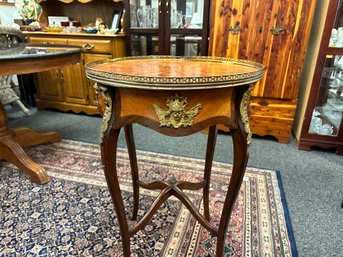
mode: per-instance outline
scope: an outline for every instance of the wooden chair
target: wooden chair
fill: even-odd
[[[12,50],[10,49],[18,46],[18,43],[22,43],[25,42],[25,37],[22,32],[18,29],[14,27],[10,26],[0,25],[0,54],[6,54],[6,52]],[[12,86],[12,81],[13,75],[9,76],[0,76],[0,100],[3,105],[14,103],[18,104],[19,106],[26,115],[30,115],[31,113],[29,109],[27,109],[21,101],[19,97],[13,89]]]

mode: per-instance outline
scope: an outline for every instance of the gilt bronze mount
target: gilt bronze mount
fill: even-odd
[[[195,106],[188,110],[184,109],[187,105],[187,98],[180,96],[176,92],[175,96],[168,98],[166,105],[170,108],[167,110],[163,109],[156,104],[153,104],[153,107],[159,119],[160,123],[160,127],[164,126],[169,127],[171,126],[175,128],[183,127],[192,126],[193,122],[193,117],[197,115],[202,106],[200,103],[196,104]]]

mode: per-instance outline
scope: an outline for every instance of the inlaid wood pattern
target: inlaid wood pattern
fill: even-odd
[[[129,87],[160,90],[172,90],[177,89],[184,90],[191,89],[220,88],[224,87],[250,84],[260,80],[263,74],[263,66],[258,63],[244,60],[198,56],[194,57],[156,56],[139,56],[131,57],[117,58],[109,61],[105,60],[90,63],[85,66],[87,76],[91,79],[100,83],[109,83],[115,86],[119,83],[123,87]]]
[[[229,62],[212,62],[195,60],[195,61],[180,59],[161,59],[144,60],[139,59],[137,60],[129,60],[123,59],[123,61],[108,62],[97,65],[94,69],[99,71],[112,72],[119,74],[137,76],[141,76],[143,75],[149,77],[172,77],[170,78],[179,77],[195,77],[218,76],[222,76],[226,75],[248,73],[256,71],[256,67],[246,66],[240,65],[239,63]],[[148,61],[149,65],[146,65]]]

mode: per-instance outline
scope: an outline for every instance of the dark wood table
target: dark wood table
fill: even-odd
[[[0,44],[0,76],[19,74],[23,74],[39,72],[59,68],[66,65],[78,63],[81,57],[81,47],[60,45],[35,45],[22,43],[18,43],[11,46],[7,44]],[[57,132],[39,133],[28,128],[20,128],[10,129],[8,126],[8,120],[6,112],[0,101],[0,160],[6,160],[12,163],[20,169],[29,174],[32,180],[39,184],[49,183],[50,179],[45,169],[33,161],[24,151],[23,146],[40,144],[48,142],[56,142],[61,140],[60,136]]]
[[[241,185],[248,158],[248,146],[251,141],[251,134],[248,121],[248,110],[250,93],[253,83],[259,80],[263,75],[263,65],[248,61],[206,57],[182,58],[167,56],[147,56],[143,57],[130,57],[90,63],[86,65],[86,73],[88,78],[97,82],[96,87],[99,97],[100,109],[103,116],[100,137],[102,160],[107,181],[117,216],[123,242],[124,256],[130,257],[130,238],[145,225],[161,205],[165,201],[172,195],[178,198],[189,210],[199,223],[217,237],[217,256],[223,256],[223,252],[226,232],[233,206]],[[200,131],[209,128],[206,156],[203,179],[196,183],[185,181],[179,181],[175,178],[165,181],[144,182],[139,179],[137,161],[132,127],[133,123],[141,124],[165,135],[172,136],[186,136]],[[219,227],[215,227],[210,221],[209,194],[211,170],[216,140],[218,124],[222,124],[230,128],[233,140],[234,154],[232,175],[222,211]],[[133,226],[129,228],[119,184],[116,167],[116,153],[119,131],[124,128],[130,160],[133,188],[133,214],[132,219],[136,221],[139,204],[139,187],[160,191],[159,195],[143,218]],[[200,213],[183,190],[199,190],[203,189],[204,207],[204,214]]]

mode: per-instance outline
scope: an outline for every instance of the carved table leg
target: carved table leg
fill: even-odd
[[[117,154],[117,146],[120,129],[109,129],[109,131],[105,134],[103,142],[101,146],[101,150],[102,158],[104,166],[104,171],[106,178],[108,187],[112,197],[113,202],[117,216],[122,239],[124,257],[130,257],[130,237],[128,225],[125,210],[118,179],[116,166]]]
[[[34,145],[39,144],[47,142],[56,142],[61,140],[60,135],[54,132],[49,133],[41,134],[32,130],[28,128],[9,129],[7,125],[7,118],[5,110],[0,102],[0,160],[6,160],[10,162],[28,174],[34,182],[40,184],[44,184],[50,181],[50,179],[45,169],[30,159],[21,146]]]
[[[207,146],[205,163],[204,176],[204,180],[206,181],[206,185],[205,185],[203,190],[204,210],[204,215],[206,219],[206,220],[210,221],[209,204],[209,194],[210,182],[212,165],[216,142],[217,134],[218,131],[217,126],[211,126],[209,129],[208,139]]]
[[[53,143],[61,141],[61,136],[56,132],[39,133],[29,128],[15,128],[14,131],[16,138],[16,139],[21,146],[26,146],[31,145],[29,146],[41,144],[49,142]]]
[[[4,160],[8,161],[27,173],[31,177],[32,181],[38,184],[44,184],[50,181],[50,179],[44,168],[39,165],[30,159],[21,146],[15,139],[12,135],[8,134],[6,136],[2,135],[0,137],[0,159],[4,159]]]
[[[137,162],[136,151],[133,133],[132,124],[127,124],[124,128],[128,151],[130,162],[131,172],[132,176],[133,192],[133,205],[132,220],[136,220],[137,218],[139,203],[139,182],[138,169]]]
[[[241,94],[241,99],[240,103],[236,102],[236,108],[240,110],[239,113],[240,114],[236,113],[238,129],[230,129],[232,137],[234,153],[233,160],[233,166],[232,173],[228,189],[224,203],[218,230],[217,238],[216,257],[222,257],[224,253],[224,248],[227,229],[235,201],[239,192],[246,168],[248,160],[248,147],[251,141],[251,133],[249,125],[248,114],[247,109],[248,109],[251,87],[247,87],[238,93]]]
[[[233,143],[234,149],[234,158],[232,174],[229,185],[229,188],[225,199],[218,230],[217,241],[217,250],[216,248],[217,257],[222,257],[223,255],[226,234],[228,225],[231,215],[232,210],[237,196],[239,192],[246,167],[248,159],[248,147],[246,137],[246,132],[239,130],[231,130],[232,134]]]

